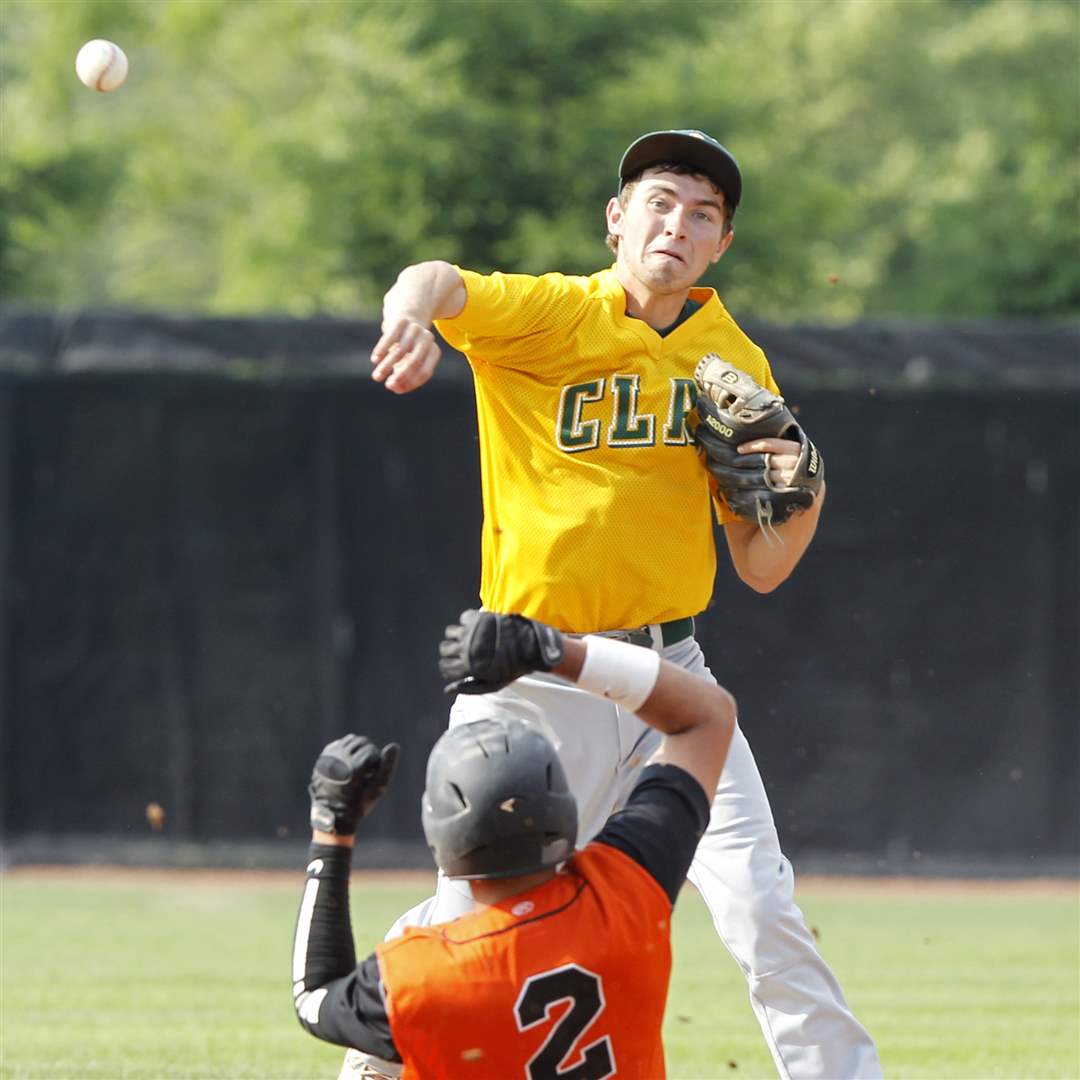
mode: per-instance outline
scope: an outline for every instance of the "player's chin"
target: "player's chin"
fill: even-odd
[[[644,279],[648,287],[657,293],[666,293],[677,292],[690,287],[695,281],[684,264],[674,259],[670,259],[658,264],[654,262],[645,268]]]
[[[655,281],[655,288],[665,286],[669,292],[691,287],[697,282],[705,268],[693,265],[687,260],[675,255],[657,254],[648,256],[644,268],[646,275]]]

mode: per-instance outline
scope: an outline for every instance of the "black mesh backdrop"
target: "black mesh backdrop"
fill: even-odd
[[[732,683],[788,849],[886,850],[894,854],[1068,852],[1078,847],[1076,690],[1078,510],[1065,478],[1066,465],[1080,450],[1076,401],[1057,394],[968,392],[937,398],[826,393],[800,394],[807,428],[821,434],[828,472],[828,501],[815,542],[791,580],[769,597],[750,596],[725,569],[700,633],[715,674]]]
[[[480,514],[474,408],[468,379],[454,358],[425,390],[399,399],[355,375],[374,329],[358,323],[241,323],[91,315],[54,323],[45,316],[0,318],[0,571],[2,807],[7,852],[37,851],[32,840],[151,837],[144,807],[158,801],[168,814],[159,842],[193,844],[191,860],[217,842],[275,845],[304,836],[306,774],[319,745],[349,727],[403,742],[406,753],[394,790],[366,830],[370,848],[390,861],[424,860],[417,815],[425,758],[447,715],[432,657],[444,623],[476,598]],[[918,338],[895,330],[757,331],[827,462],[830,495],[817,540],[791,581],[767,598],[743,588],[724,562],[700,634],[714,671],[736,692],[788,851],[886,859],[892,865],[928,857],[1075,857],[1078,847],[1077,624],[1078,503],[1068,465],[1080,456],[1074,332],[1002,330],[984,327]]]

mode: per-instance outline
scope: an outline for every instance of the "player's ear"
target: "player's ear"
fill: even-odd
[[[718,244],[714,254],[711,259],[712,263],[718,262],[730,245],[734,237],[734,229],[730,226],[722,237]]]
[[[609,235],[621,236],[624,211],[617,197],[614,196],[610,198],[606,208],[606,218]]]

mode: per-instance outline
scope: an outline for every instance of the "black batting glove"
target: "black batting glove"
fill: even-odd
[[[483,694],[502,688],[521,676],[538,670],[547,671],[558,665],[565,655],[561,632],[543,623],[520,616],[467,610],[459,618],[459,623],[447,627],[440,648],[439,670],[446,682],[445,693]]]
[[[369,738],[353,733],[326,744],[314,766],[308,790],[311,800],[310,822],[313,829],[336,835],[353,835],[358,822],[368,814],[385,790],[396,768],[400,747],[395,743],[389,743],[381,749]]]

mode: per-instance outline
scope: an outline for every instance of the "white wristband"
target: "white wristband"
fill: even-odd
[[[650,696],[658,678],[661,655],[651,649],[594,635],[588,635],[582,639],[586,646],[586,657],[577,679],[577,686],[603,696],[632,712],[636,712]]]

